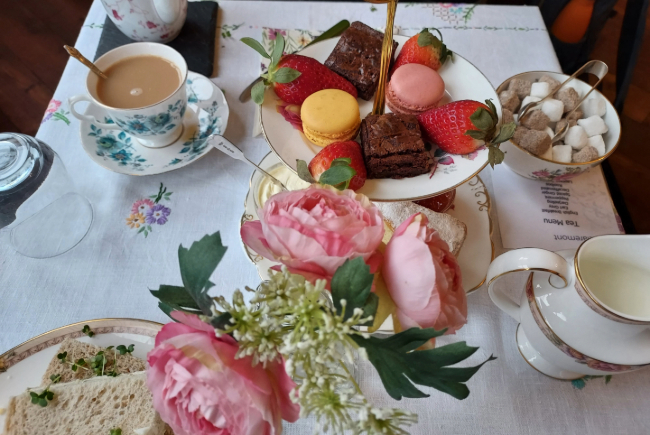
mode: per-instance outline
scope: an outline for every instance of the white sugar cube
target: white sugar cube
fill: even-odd
[[[535,82],[537,83],[532,83],[530,96],[533,97],[543,98],[547,96],[550,92],[550,87],[549,83],[545,82]]]
[[[565,144],[570,146],[577,150],[582,149],[587,143],[589,137],[582,126],[577,125],[569,128],[564,139]]]
[[[572,159],[572,154],[573,150],[570,145],[557,145],[552,147],[552,160],[558,162],[566,163],[570,163]]]
[[[601,98],[598,97],[585,100],[580,107],[584,114],[584,117],[598,116],[602,117],[606,114],[607,106],[605,100]]]
[[[545,130],[552,140],[555,135],[555,133],[553,129],[547,126]]]
[[[554,99],[549,99],[543,103],[541,109],[549,118],[551,122],[556,122],[561,119],[564,112],[564,105],[562,101]]]
[[[521,108],[523,108],[529,103],[541,101],[541,98],[538,97],[526,96],[523,100],[521,104]],[[537,106],[534,110],[541,108],[539,107],[541,106]]]
[[[551,146],[549,146],[546,152],[539,157],[541,157],[548,160],[553,160],[553,147]]]
[[[607,132],[608,129],[604,121],[601,117],[597,115],[593,115],[585,119],[580,119],[577,121],[578,125],[582,127],[585,131],[588,136],[591,137],[597,135],[601,135]]]
[[[590,137],[588,140],[588,145],[589,145],[595,148],[598,152],[599,157],[602,157],[606,152],[606,146],[604,141],[602,135],[597,135]]]

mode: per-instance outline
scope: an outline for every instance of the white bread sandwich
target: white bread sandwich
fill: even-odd
[[[167,427],[153,407],[151,394],[146,385],[146,376],[145,371],[131,374],[122,374],[115,377],[102,376],[60,384],[53,384],[48,389],[55,394],[45,407],[32,403],[30,392],[40,394],[45,387],[41,387],[12,398],[9,405],[5,427],[5,435],[59,435],[64,434],[87,435],[108,435],[112,429],[120,428],[122,435],[164,435]]]

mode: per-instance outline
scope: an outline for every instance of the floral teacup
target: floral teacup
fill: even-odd
[[[183,130],[182,120],[185,113],[188,100],[185,83],[187,79],[188,70],[187,65],[182,55],[175,50],[163,44],[145,42],[128,44],[109,51],[94,62],[103,71],[116,62],[128,57],[143,55],[152,55],[161,57],[173,63],[180,71],[182,79],[178,87],[172,94],[155,104],[140,108],[126,109],[111,107],[101,102],[97,96],[97,83],[100,78],[89,70],[86,81],[87,95],[79,95],[69,98],[70,111],[76,118],[90,122],[106,130],[121,130],[134,137],[142,144],[148,147],[155,148],[161,147],[171,144],[179,138]],[[79,113],[75,108],[75,104],[81,101],[86,101],[103,108],[107,116],[104,122],[99,122],[92,116]]]

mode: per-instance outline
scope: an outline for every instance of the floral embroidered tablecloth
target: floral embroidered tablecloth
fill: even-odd
[[[95,318],[128,317],[166,321],[148,290],[162,283],[180,284],[176,253],[180,243],[185,245],[219,229],[229,251],[211,279],[228,299],[236,287],[258,285],[258,274],[242,250],[238,231],[250,175],[250,168],[215,151],[185,168],[156,176],[132,177],[110,172],[94,164],[80,147],[79,122],[71,116],[67,98],[84,92],[86,68],[73,59],[68,64],[36,136],[57,150],[78,188],[94,206],[94,222],[87,237],[72,250],[58,257],[44,260],[27,259],[11,251],[2,237],[0,252],[0,353],[35,335],[66,324]],[[419,413],[419,424],[411,428],[414,434],[650,434],[650,415],[647,411],[650,371],[614,376],[607,386],[604,378],[582,380],[574,386],[570,383],[551,380],[531,369],[518,353],[515,343],[515,322],[498,310],[490,301],[484,288],[469,296],[469,323],[455,336],[442,339],[447,342],[464,340],[481,348],[469,363],[481,361],[493,353],[499,360],[485,366],[469,384],[471,396],[462,402],[431,390],[429,399],[407,399],[398,405]],[[270,151],[263,139],[250,136],[255,123],[253,103],[241,104],[236,97],[259,71],[259,56],[238,41],[244,35],[260,40],[264,26],[279,29],[307,29],[316,34],[342,19],[360,20],[377,29],[385,24],[385,6],[366,3],[219,1],[215,83],[225,92],[231,111],[226,136],[257,161]],[[477,66],[495,86],[514,74],[532,70],[560,70],[538,8],[529,7],[407,3],[399,3],[395,23],[404,35],[413,35],[426,26],[442,29],[447,45]],[[106,14],[98,0],[94,2],[75,47],[91,59],[98,44]],[[379,406],[395,406],[364,362],[360,362],[356,375],[368,398]],[[286,434],[311,434],[313,422],[308,420],[286,426]],[[502,253],[499,230],[492,206],[495,253]],[[522,291],[525,277],[514,276],[505,282],[516,292]],[[494,199],[489,167],[481,175]]]

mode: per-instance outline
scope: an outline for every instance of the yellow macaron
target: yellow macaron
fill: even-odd
[[[305,136],[313,143],[319,146],[324,147],[334,142],[349,140],[356,137],[361,123],[359,108],[356,98],[344,91],[336,89],[327,89],[316,92],[304,100],[301,109],[301,117]]]

